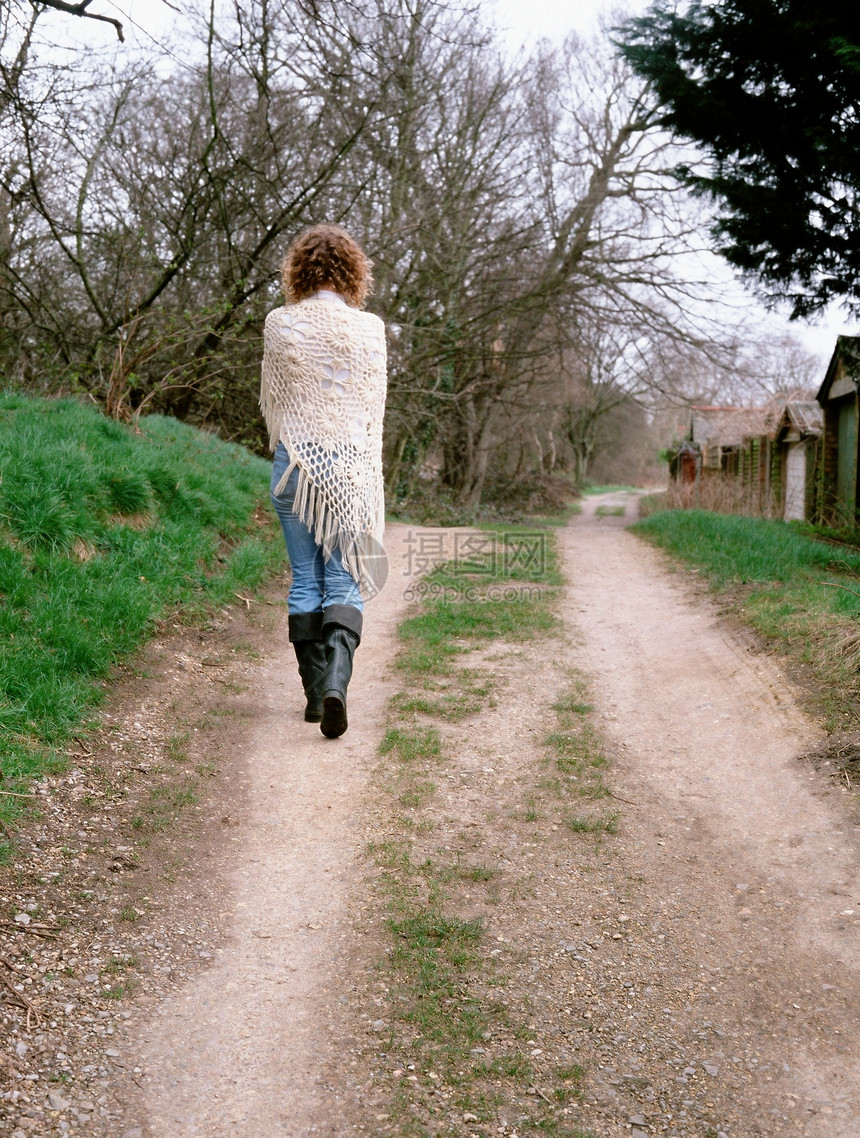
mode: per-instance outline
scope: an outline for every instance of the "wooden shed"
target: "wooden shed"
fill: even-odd
[[[858,513],[858,446],[858,386],[860,382],[860,337],[840,336],[816,400],[823,410],[823,428],[820,469],[822,514],[824,520],[833,524],[856,524]]]
[[[762,407],[730,408],[721,407],[693,407],[692,436],[702,453],[702,475],[705,480],[720,480],[723,488],[723,508],[730,511],[772,517],[780,508],[780,455],[774,444],[774,427],[777,420],[777,411],[774,404]]]

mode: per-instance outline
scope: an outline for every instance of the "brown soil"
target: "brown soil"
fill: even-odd
[[[496,676],[497,698],[464,725],[443,724],[448,756],[415,851],[495,865],[494,880],[452,892],[451,905],[486,923],[486,971],[503,970],[508,1028],[496,1030],[485,1053],[524,1046],[537,1072],[575,1063],[585,1068],[582,1100],[558,1110],[558,1134],[711,1136],[807,1135],[811,1138],[853,1138],[860,1133],[857,828],[849,779],[842,787],[802,757],[825,744],[799,708],[778,663],[741,642],[657,553],[623,530],[622,518],[596,517],[593,500],[561,537],[569,582],[562,609],[566,633],[555,640],[493,646],[478,661]],[[20,837],[26,855],[2,880],[3,1031],[0,1133],[108,1138],[266,1138],[348,1133],[515,1134],[529,1116],[529,1096],[510,1097],[484,1125],[454,1110],[455,1094],[422,1071],[403,1071],[381,1037],[396,1033],[387,996],[385,915],[364,847],[395,824],[376,752],[392,691],[396,625],[406,609],[405,530],[392,526],[390,584],[368,609],[366,638],[357,654],[349,733],[331,743],[301,719],[302,702],[280,606],[241,606],[198,630],[167,629],[113,690],[102,727],[74,757],[74,767],[37,789],[41,811]],[[615,755],[610,782],[621,814],[619,834],[598,840],[569,833],[562,804],[541,786],[551,705],[573,666],[591,675],[597,722]],[[391,1109],[394,1089],[406,1087],[413,1103],[405,1120]]]

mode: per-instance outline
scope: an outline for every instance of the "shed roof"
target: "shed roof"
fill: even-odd
[[[777,419],[776,409],[772,406],[743,408],[729,407],[693,407],[692,432],[693,441],[705,445],[718,445],[722,447],[740,446],[745,438],[769,434],[774,427]]]
[[[815,436],[820,435],[823,429],[823,414],[821,406],[815,401],[809,400],[791,400],[786,403],[778,427],[789,426],[794,428],[803,436]]]
[[[860,381],[860,336],[838,336],[835,348],[822,384],[816,395],[816,401],[823,407],[827,401],[830,389],[837,376],[841,362],[843,376],[851,380],[856,384]]]

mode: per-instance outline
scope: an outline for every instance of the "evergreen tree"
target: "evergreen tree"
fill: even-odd
[[[860,313],[860,4],[853,0],[700,0],[677,10],[663,0],[621,28],[621,51],[637,73],[650,81],[666,126],[702,147],[705,162],[677,171],[689,186],[719,203],[714,230],[720,252],[749,278],[757,281],[764,298],[791,301],[793,318],[807,316],[836,299],[854,314]]]

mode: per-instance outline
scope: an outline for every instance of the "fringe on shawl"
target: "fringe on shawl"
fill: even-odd
[[[272,386],[269,376],[270,365],[267,357],[264,357],[262,372],[261,394],[259,403],[269,435],[269,448],[273,453],[280,439],[281,429],[281,413],[278,408],[272,390]]]
[[[275,497],[282,493],[293,470],[298,469],[297,489],[293,507],[294,511],[312,533],[327,561],[336,548],[340,551],[343,565],[358,583],[363,593],[374,594],[381,586],[379,561],[383,546],[376,533],[351,535],[342,531],[324,495],[297,458],[291,457],[285,472],[273,490]]]

